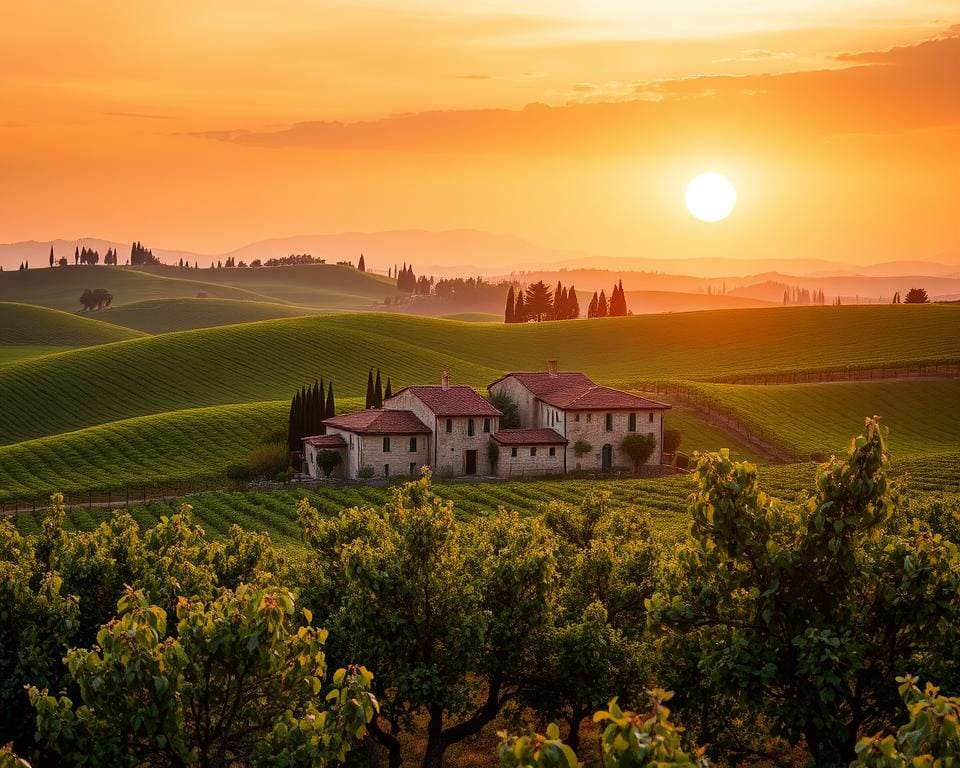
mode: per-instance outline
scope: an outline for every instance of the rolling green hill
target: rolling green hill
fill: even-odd
[[[394,293],[394,282],[384,276],[361,272],[351,267],[329,264],[325,265],[298,265],[253,269],[191,269],[168,266],[133,267],[83,266],[0,272],[0,301],[14,301],[69,311],[80,310],[79,297],[85,288],[105,288],[113,294],[115,307],[148,300],[197,297],[199,293],[211,298],[287,303],[322,309],[368,309],[383,302],[385,297]]]
[[[303,316],[317,313],[315,309],[262,301],[244,301],[232,299],[198,298],[181,298],[177,299],[157,299],[131,303],[114,308],[103,314],[110,323],[154,334],[164,333],[273,319]]]
[[[838,452],[862,425],[855,416],[879,414],[891,431],[890,448],[894,456],[903,458],[950,453],[960,449],[960,420],[953,411],[960,400],[960,380],[915,380],[873,381],[761,386],[757,385],[698,384],[695,388],[719,405],[734,412],[741,421],[775,438],[786,451],[797,456]]]
[[[729,373],[825,367],[910,359],[960,359],[960,308],[941,306],[881,306],[737,310],[516,325],[474,324],[390,314],[329,315],[268,321],[150,337],[9,364],[0,369],[0,401],[10,406],[0,410],[0,445],[141,415],[206,406],[288,398],[294,388],[321,375],[332,377],[338,395],[362,395],[369,366],[377,366],[393,379],[394,387],[437,380],[445,368],[456,381],[482,387],[507,370],[543,370],[547,358],[559,358],[563,369],[582,370],[601,381],[626,384],[649,379],[703,379]]]
[[[87,317],[41,307],[18,303],[0,302],[0,348],[7,346],[48,346],[61,348],[90,346],[143,337],[142,333]]]

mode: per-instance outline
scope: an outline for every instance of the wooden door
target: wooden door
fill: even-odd
[[[467,450],[465,453],[465,475],[476,475],[477,471],[477,450]]]

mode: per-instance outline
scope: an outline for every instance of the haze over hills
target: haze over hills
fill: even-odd
[[[495,276],[542,270],[596,270],[657,273],[712,278],[777,273],[798,276],[923,276],[960,278],[960,255],[945,254],[865,265],[821,258],[788,259],[759,257],[738,259],[709,257],[674,259],[663,256],[608,255],[537,245],[517,236],[467,229],[436,231],[410,229],[366,233],[358,232],[290,236],[257,241],[223,253],[210,254],[159,246],[150,238],[140,238],[163,263],[176,263],[182,258],[201,267],[232,257],[238,262],[280,257],[293,253],[310,253],[329,262],[354,261],[364,252],[369,270],[384,273],[395,264],[414,263],[418,273],[439,277],[473,275]],[[102,255],[109,248],[117,248],[123,261],[129,253],[130,243],[86,236],[76,240],[61,239],[0,244],[0,267],[15,270],[25,259],[34,267],[47,266],[50,247],[72,262],[75,246],[97,249]]]

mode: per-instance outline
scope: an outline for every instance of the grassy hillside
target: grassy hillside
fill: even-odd
[[[128,485],[168,484],[181,481],[223,477],[229,465],[243,462],[251,450],[263,441],[265,435],[286,429],[289,400],[193,409],[122,420],[75,431],[0,447],[0,500],[43,497],[55,491],[70,493],[116,490]],[[337,403],[341,410],[363,407],[361,400],[345,398]]]
[[[103,316],[111,323],[149,333],[156,334],[282,318],[302,316],[314,314],[317,310],[270,302],[207,298],[180,298],[176,299],[158,299],[126,304],[112,309]]]
[[[0,348],[8,346],[22,346],[83,347],[142,337],[142,333],[100,321],[103,313],[95,315],[98,319],[21,303],[0,302]]]
[[[105,288],[113,294],[115,307],[142,301],[176,298],[194,298],[201,292],[212,298],[288,303],[327,309],[359,309],[381,304],[386,296],[394,293],[393,282],[384,276],[360,272],[353,268],[330,264],[326,265],[305,265],[252,269],[190,269],[167,266],[135,267],[81,266],[0,272],[0,301],[13,301],[72,311],[80,309],[79,296],[85,288]]]
[[[713,451],[725,447],[730,449],[732,457],[738,460],[761,462],[765,459],[750,444],[727,431],[706,422],[690,410],[675,404],[673,408],[664,415],[664,429],[680,429],[682,436],[680,451],[690,456],[696,451]]]
[[[368,367],[377,365],[399,385],[436,381],[445,368],[455,381],[483,386],[507,370],[544,369],[546,358],[559,358],[564,369],[580,369],[602,381],[630,384],[643,379],[703,378],[726,373],[827,366],[921,358],[960,359],[960,308],[943,306],[878,306],[740,310],[547,323],[516,326],[466,323],[388,314],[333,315],[268,321],[150,337],[6,365],[0,371],[0,401],[10,405],[0,411],[0,445],[141,415],[205,406],[288,398],[294,388],[321,375],[333,378],[338,395],[363,395]],[[64,390],[85,394],[64,397]]]
[[[960,421],[953,412],[954,405],[960,402],[960,380],[902,380],[763,386],[712,384],[701,384],[696,387],[717,403],[735,412],[742,421],[777,436],[778,442],[788,451],[800,456],[840,450],[861,425],[857,417],[879,414],[891,431],[890,445],[893,455],[900,458],[956,452],[960,446]]]
[[[0,366],[8,363],[36,358],[41,356],[74,349],[74,347],[68,346],[36,345],[0,345]]]

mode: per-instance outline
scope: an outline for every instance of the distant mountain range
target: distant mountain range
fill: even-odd
[[[162,248],[146,239],[142,242],[164,263],[177,263],[181,258],[202,267],[232,257],[238,262],[284,256],[293,253],[310,253],[331,262],[342,260],[356,262],[362,252],[369,270],[384,273],[395,265],[413,264],[417,273],[439,277],[459,275],[520,276],[525,281],[536,276],[563,272],[565,283],[576,282],[578,288],[591,288],[609,283],[609,274],[646,273],[640,283],[631,286],[637,290],[675,290],[696,292],[705,289],[704,280],[734,280],[741,285],[747,276],[754,282],[784,281],[800,285],[796,278],[814,278],[825,281],[855,282],[861,278],[941,278],[960,281],[960,256],[902,260],[864,266],[822,259],[710,258],[677,259],[603,255],[574,250],[542,247],[516,236],[465,229],[444,231],[400,230],[369,233],[352,232],[265,239],[224,253],[210,254]],[[57,258],[65,256],[72,261],[75,246],[105,251],[116,247],[122,261],[129,253],[131,244],[91,237],[74,240],[28,241],[0,245],[0,267],[15,270],[22,261],[29,261],[32,267],[46,267],[51,245]],[[929,291],[949,293],[949,284]],[[589,286],[580,276],[590,272]],[[676,281],[653,279],[674,276]]]

